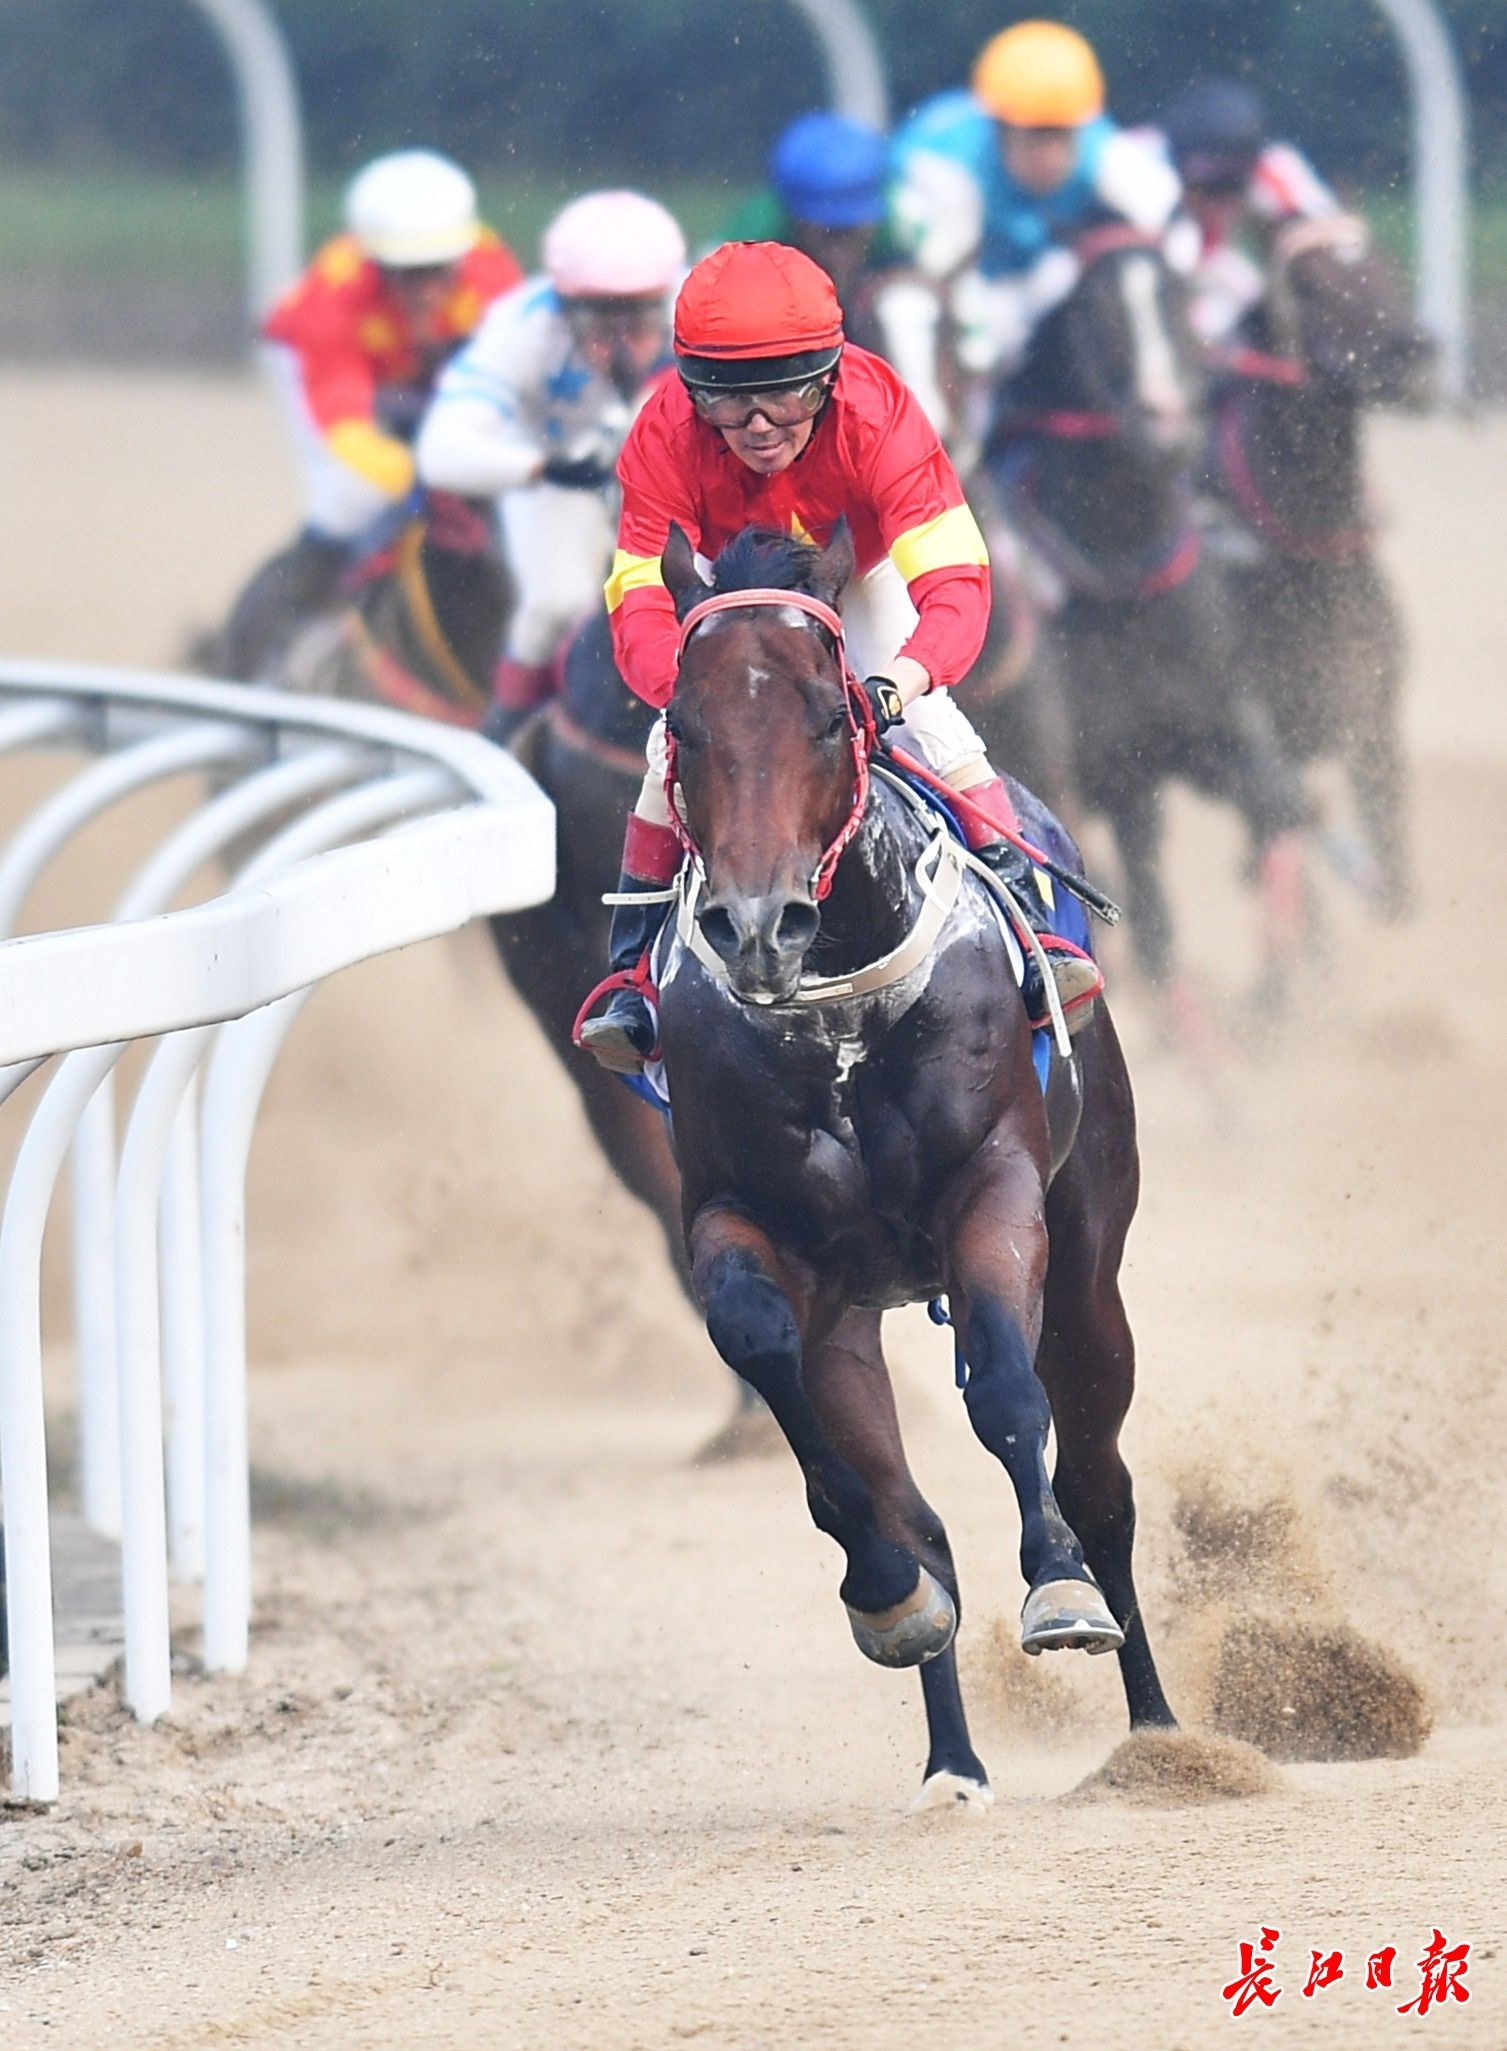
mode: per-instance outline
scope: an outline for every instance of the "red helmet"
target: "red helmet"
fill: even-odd
[[[832,282],[820,266],[799,251],[780,243],[726,243],[692,267],[681,288],[674,311],[674,346],[681,375],[687,385],[734,390],[763,390],[807,382],[834,367],[843,347],[842,313]]]

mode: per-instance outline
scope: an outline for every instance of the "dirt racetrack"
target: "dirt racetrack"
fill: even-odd
[[[1172,1695],[1191,1725],[1261,1703],[1275,1749],[1403,1753],[1259,1769],[1227,1743],[1117,1760],[1109,1784],[1074,1794],[1124,1735],[1113,1662],[1025,1662],[1010,1650],[1020,1591],[1008,1488],[966,1429],[945,1346],[918,1315],[891,1322],[913,1464],[950,1526],[970,1607],[960,1643],[978,1741],[1000,1794],[992,1814],[907,1813],[923,1759],[918,1688],[859,1659],[835,1596],[835,1553],[810,1529],[791,1462],[690,1467],[727,1398],[701,1332],[670,1287],[652,1228],[607,1184],[562,1080],[477,944],[434,946],[347,976],[318,997],[276,1076],[255,1160],[252,1214],[257,1614],[250,1676],[209,1682],[194,1669],[193,1602],[185,1597],[173,1721],[139,1730],[101,1686],[69,1715],[58,1808],[0,1818],[0,2044],[65,2046],[560,2047],[560,2051],[796,2051],[981,2051],[1061,2045],[1175,2051],[1223,2043],[1240,1943],[1275,1929],[1278,2004],[1240,2019],[1256,2042],[1506,2044],[1507,1618],[1507,1390],[1502,1361],[1507,847],[1507,587],[1500,561],[1507,422],[1383,424],[1376,457],[1394,518],[1387,545],[1414,631],[1420,918],[1390,933],[1329,888],[1337,950],[1290,1025],[1233,1069],[1219,1114],[1160,1051],[1154,1017],[1126,974],[1116,987],[1141,1107],[1147,1190],[1127,1276],[1142,1379],[1125,1440],[1141,1503],[1141,1587]],[[0,648],[122,661],[166,661],[291,515],[290,478],[262,395],[243,383],[30,375],[0,386]],[[1237,992],[1251,951],[1233,832],[1191,801],[1177,815],[1178,902],[1215,990]],[[37,916],[86,916],[102,907],[147,824],[138,812],[83,848]],[[1433,1930],[1470,1948],[1467,2003],[1402,2016]],[[1304,1998],[1311,1953],[1337,1951],[1345,1977]],[[1396,1946],[1394,1988],[1366,1988],[1366,1956]],[[56,1362],[58,1443],[67,1436],[67,1363]],[[40,771],[0,784],[8,807]]]

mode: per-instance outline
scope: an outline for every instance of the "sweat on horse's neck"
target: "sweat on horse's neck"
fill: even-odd
[[[817,975],[841,974],[864,966],[898,946],[914,923],[916,900],[912,873],[926,837],[906,806],[879,781],[874,782],[861,826],[837,865],[830,893],[822,906],[820,931],[807,956],[807,968]]]

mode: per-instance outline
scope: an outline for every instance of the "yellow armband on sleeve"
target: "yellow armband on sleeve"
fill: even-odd
[[[380,429],[370,420],[354,418],[338,422],[326,434],[327,445],[336,457],[367,482],[391,498],[402,498],[415,483],[415,464],[410,450],[400,441]]]

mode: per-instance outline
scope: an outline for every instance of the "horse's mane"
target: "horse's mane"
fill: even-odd
[[[717,594],[752,589],[809,590],[812,573],[823,552],[815,544],[778,529],[756,526],[745,529],[725,546],[714,561],[712,591]]]

